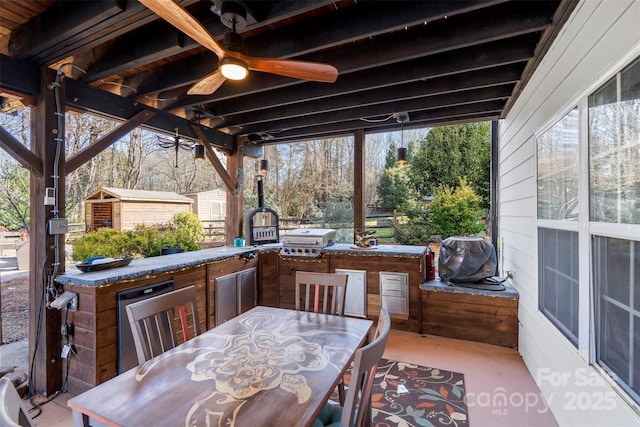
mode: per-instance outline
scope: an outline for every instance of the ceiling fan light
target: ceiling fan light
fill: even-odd
[[[399,147],[397,150],[397,163],[400,164],[405,164],[407,161],[407,148],[405,147]]]
[[[220,63],[220,70],[223,76],[228,79],[235,80],[242,80],[247,77],[248,73],[248,68],[246,64],[242,61],[235,58],[227,57],[222,59]]]

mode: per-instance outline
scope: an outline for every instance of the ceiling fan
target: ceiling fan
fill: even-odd
[[[231,29],[226,35],[224,44],[220,45],[202,24],[195,19],[191,14],[173,0],[139,0],[144,5],[169,23],[218,56],[219,60],[219,67],[212,73],[207,75],[193,85],[187,93],[191,95],[204,95],[211,94],[221,86],[227,78],[231,79],[240,80],[247,76],[248,70],[260,71],[298,79],[332,83],[337,79],[338,73],[336,68],[327,64],[284,59],[252,57],[245,54],[243,40],[236,30],[244,28],[246,24],[246,12],[243,6],[234,1],[229,0],[222,2],[221,13],[222,23]]]

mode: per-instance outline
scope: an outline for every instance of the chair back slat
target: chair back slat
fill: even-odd
[[[380,314],[374,340],[369,344],[356,351],[353,366],[351,379],[345,400],[340,426],[348,426],[362,427],[371,425],[371,394],[377,366],[384,352],[391,324],[389,315],[386,308],[382,308]]]
[[[296,271],[295,284],[296,310],[303,310],[308,312],[312,312],[339,315],[344,315],[344,308],[348,275],[344,274],[323,273]],[[304,310],[301,306],[301,290],[304,286]]]
[[[197,302],[197,298],[195,286],[190,286],[127,305],[126,310],[132,330],[139,365],[152,358],[199,334],[200,330]],[[178,335],[177,323],[181,329],[181,340],[177,340]],[[191,323],[188,321],[190,313]]]

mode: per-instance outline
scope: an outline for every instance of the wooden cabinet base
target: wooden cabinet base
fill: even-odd
[[[445,290],[440,288],[447,285],[429,286],[430,281],[422,285],[421,295],[422,315],[422,333],[480,342],[514,348],[518,347],[518,294],[512,287],[506,291],[476,291],[472,289],[456,287],[449,287]]]

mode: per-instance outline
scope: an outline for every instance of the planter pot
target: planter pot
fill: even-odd
[[[181,248],[162,248],[161,251],[160,255],[166,255],[170,254],[181,253],[185,251]]]

